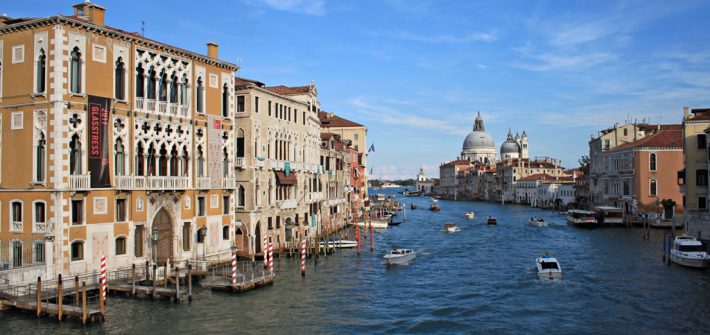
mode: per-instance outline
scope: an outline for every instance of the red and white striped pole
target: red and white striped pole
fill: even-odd
[[[235,287],[236,287],[237,281],[237,257],[236,252],[235,250],[232,254],[232,286]]]
[[[104,300],[106,300],[107,295],[106,288],[107,284],[106,265],[106,258],[103,254],[101,257],[101,271],[100,278],[101,284],[100,282],[101,288],[101,292],[100,292],[103,299]]]
[[[356,228],[356,238],[355,236],[357,243],[357,255],[360,255],[361,242],[360,239],[360,230],[359,226],[356,225],[355,230]]]
[[[269,242],[268,250],[268,254],[269,270],[271,274],[272,276],[274,272],[273,263],[273,243],[271,242]]]
[[[306,241],[304,238],[301,243],[301,272],[302,276],[305,276],[306,272],[305,264],[306,258]]]
[[[268,267],[268,236],[265,236],[263,239],[263,257],[264,269],[267,269]]]

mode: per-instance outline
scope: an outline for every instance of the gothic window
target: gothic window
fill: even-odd
[[[657,167],[657,157],[655,153],[651,153],[649,156],[649,167],[650,171],[656,171]]]
[[[177,101],[178,95],[178,81],[177,77],[174,73],[171,78],[170,89],[170,97],[169,102],[173,104],[175,104],[179,101]]]
[[[154,68],[152,67],[151,67],[148,72],[147,93],[147,99],[155,99],[156,97],[156,82],[157,80]]]
[[[136,175],[141,176],[145,176],[144,161],[145,158],[143,144],[138,142],[138,146],[136,152],[136,168],[135,166]]]
[[[79,135],[75,134],[71,139],[69,147],[70,151],[70,175],[78,175],[82,174],[82,165],[81,142],[79,139]]]
[[[204,177],[204,158],[203,151],[201,146],[198,146],[197,151],[196,165],[197,173],[197,177]]]
[[[151,144],[148,149],[147,166],[147,175],[151,176],[155,176],[157,171],[156,170],[155,165],[156,151],[153,144]]]
[[[650,188],[649,192],[650,196],[656,196],[657,194],[657,183],[655,179],[651,179],[650,182]]]
[[[182,176],[188,176],[189,168],[189,155],[186,148],[183,148],[183,151],[181,159],[182,163]]]
[[[46,160],[45,162],[46,152],[46,142],[44,134],[40,133],[38,141],[36,147],[36,167],[35,176],[37,182],[42,182],[45,180]]]
[[[224,148],[223,150],[222,165],[222,171],[223,177],[228,177],[229,175],[229,168],[228,155],[227,148]]]
[[[222,116],[224,117],[228,117],[229,115],[229,88],[226,82],[223,86],[222,97]],[[243,101],[243,95],[242,98],[242,103]]]
[[[77,46],[71,51],[70,70],[70,92],[78,94],[82,92],[82,87],[81,83],[82,75],[82,56]]]
[[[203,93],[204,95],[203,88],[204,90],[203,85],[202,79],[201,77],[197,79],[197,86],[196,91],[197,97],[196,95],[197,111],[199,113],[204,113],[203,106],[203,99],[204,101]]]
[[[244,135],[244,131],[241,129],[239,129],[237,134],[236,145],[236,157],[244,157],[245,151],[244,143],[245,143]]]
[[[179,172],[178,152],[175,146],[173,146],[170,153],[170,176],[178,176]]]
[[[145,72],[141,64],[139,64],[136,69],[136,96],[140,98],[144,98],[145,96]]]
[[[162,145],[159,154],[160,154],[159,159],[159,175],[162,176],[167,176],[167,172],[168,153],[166,148],[165,145]]]
[[[159,87],[159,100],[162,101],[167,101],[167,74],[163,71],[160,76]]]
[[[238,206],[240,207],[244,207],[245,205],[245,188],[241,185],[240,184],[238,191]]]
[[[115,65],[114,83],[115,87],[115,98],[118,100],[125,100],[125,72],[126,74],[125,65],[121,57],[119,57]]]
[[[114,171],[116,175],[125,175],[125,159],[124,148],[121,138],[116,140],[115,148]]]
[[[188,99],[188,92],[187,88],[188,84],[188,80],[186,75],[183,75],[182,82],[181,80],[180,87],[180,104],[183,105],[187,105]]]
[[[36,93],[44,93],[46,88],[46,56],[44,50],[40,49],[38,58],[36,64],[36,76],[37,74],[36,83]]]

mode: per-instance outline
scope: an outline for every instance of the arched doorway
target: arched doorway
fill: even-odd
[[[158,232],[158,238],[155,244],[154,249],[157,259],[157,264],[161,266],[166,264],[168,258],[169,259],[174,260],[173,253],[173,226],[171,218],[166,209],[162,208],[156,215],[153,220],[153,227],[157,228]]]
[[[260,231],[260,222],[257,222],[256,226],[255,227],[255,239],[254,246],[255,254],[261,253],[262,251],[262,245],[263,243]]]

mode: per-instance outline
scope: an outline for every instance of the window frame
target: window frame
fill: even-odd
[[[85,242],[84,240],[76,239],[78,240],[73,240],[70,244],[70,262],[79,262],[84,261],[85,251]],[[81,247],[80,251],[81,255],[75,256],[74,252],[75,252],[74,245],[81,245]]]
[[[655,178],[651,178],[649,181],[649,192],[648,192],[650,197],[657,197],[658,195],[658,183],[656,179]]]
[[[127,237],[124,235],[120,235],[115,238],[114,243],[114,255],[117,256],[123,256],[127,255]],[[122,253],[119,253],[119,245],[120,247],[119,241],[122,241]]]
[[[47,205],[46,201],[42,200],[34,200],[32,203],[32,232],[35,233],[45,233],[47,232],[36,231],[35,228],[36,224],[39,223],[47,224]],[[45,221],[41,222],[37,221],[37,214],[39,213],[38,209],[38,205],[42,205],[43,207],[42,211],[43,219]]]
[[[655,152],[651,152],[649,155],[649,171],[653,172],[657,171],[658,159],[657,155]]]
[[[86,213],[85,199],[71,199],[70,202],[70,226],[80,226],[85,224],[85,211]],[[75,202],[80,204],[81,208],[81,212],[78,214],[80,215],[78,218],[80,222],[76,223],[75,224],[74,217],[75,210],[74,205]]]
[[[24,202],[19,199],[13,199],[8,202],[9,204],[9,232],[21,233],[24,232]],[[19,204],[19,221],[15,221],[15,216],[16,210],[15,212],[14,204]],[[16,222],[23,228],[19,230],[13,228]]]

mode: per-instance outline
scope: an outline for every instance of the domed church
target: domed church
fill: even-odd
[[[506,141],[502,144],[500,149],[501,159],[505,160],[507,159],[524,158],[528,158],[528,143],[527,136],[525,130],[520,137],[517,132],[514,139],[510,130],[509,130]]]
[[[496,162],[496,148],[495,143],[491,135],[485,131],[484,124],[479,112],[475,120],[473,131],[468,134],[463,143],[461,158],[473,162],[478,162],[486,164],[491,164]]]

